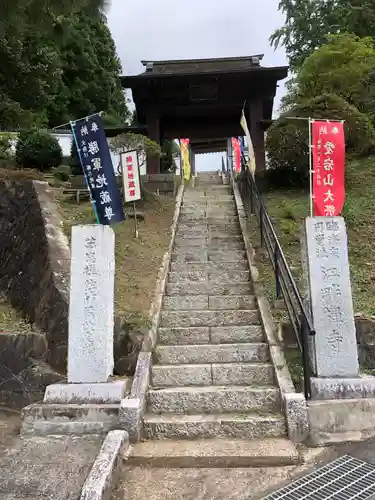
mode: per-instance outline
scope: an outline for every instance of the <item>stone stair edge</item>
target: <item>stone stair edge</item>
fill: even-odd
[[[249,440],[236,438],[206,439],[198,439],[190,442],[186,440],[146,441],[133,446],[128,458],[129,464],[156,467],[198,468],[215,467],[222,468],[235,467],[239,468],[248,467],[266,467],[296,465],[301,462],[301,457],[297,449],[289,439],[281,438],[272,438]]]

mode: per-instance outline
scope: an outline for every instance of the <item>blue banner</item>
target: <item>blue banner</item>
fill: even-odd
[[[107,140],[102,121],[99,115],[92,115],[94,116],[84,118],[71,123],[73,134],[75,140],[85,177],[99,224],[108,225],[121,222],[125,220],[121,197],[116,180]]]
[[[245,149],[244,138],[243,136],[239,136],[238,139],[239,139],[241,154],[244,155]]]

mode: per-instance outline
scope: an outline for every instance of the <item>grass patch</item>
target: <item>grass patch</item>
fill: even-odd
[[[374,200],[375,196],[375,158],[368,158],[349,161],[347,167],[347,185],[346,198],[343,213],[348,228],[349,254],[353,299],[355,312],[367,315],[375,315],[375,263],[373,258],[374,246],[372,240],[375,224]],[[292,190],[284,190],[280,191],[271,191],[264,196],[268,212],[273,222],[289,266],[296,268],[297,281],[301,276],[300,232],[302,222],[309,212],[308,192]],[[266,284],[272,279],[272,291],[274,287],[274,278],[267,256],[266,263],[269,270],[262,270]],[[252,234],[256,230],[259,234],[259,229],[254,227],[255,221],[252,221]],[[271,299],[275,296],[271,293]]]
[[[374,202],[375,198],[375,157],[362,159],[348,160],[346,171],[346,197],[343,213],[346,223],[348,232],[349,254],[354,311],[366,315],[375,315],[375,269],[373,236],[375,224]],[[304,218],[309,215],[309,196],[307,191],[289,190],[272,190],[265,194],[263,198],[288,263],[299,285],[302,276],[300,234]],[[263,286],[266,297],[273,303],[276,297],[275,288],[275,279],[268,255],[260,244],[260,231],[254,215],[249,221],[249,228],[251,241],[256,251],[256,261],[259,272],[260,281]],[[296,390],[299,386],[302,373],[299,349],[287,348],[285,354]],[[278,315],[283,319],[287,319],[287,314]]]
[[[134,238],[134,220],[129,218],[124,222],[113,227],[116,235],[116,242],[115,313],[123,318],[128,322],[142,327],[148,325],[148,317],[151,301],[153,297],[156,281],[163,257],[168,248],[170,240],[170,229],[173,217],[175,202],[174,197],[158,196],[147,194],[144,200],[137,201],[137,210],[144,216],[144,220],[139,222],[139,239]],[[77,203],[69,197],[59,194],[58,201],[60,212],[64,220],[64,230],[70,239],[71,227],[78,224],[95,224],[95,220],[90,202]],[[130,214],[134,211],[132,206],[126,206],[125,211]]]

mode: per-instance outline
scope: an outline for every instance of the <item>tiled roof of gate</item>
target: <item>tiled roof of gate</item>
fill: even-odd
[[[142,61],[143,66],[145,66],[146,70],[143,74],[164,75],[195,73],[205,73],[225,71],[237,71],[253,69],[261,67],[259,63],[263,57],[263,55],[254,55],[252,56],[227,58],[199,59],[179,60],[151,61]]]

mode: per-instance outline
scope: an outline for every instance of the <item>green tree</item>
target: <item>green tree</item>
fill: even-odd
[[[59,110],[60,116],[55,110],[50,108],[51,120],[55,126],[69,119],[81,117],[99,111],[105,111],[111,118],[110,123],[124,124],[129,116],[119,77],[121,67],[116,52],[115,46],[109,30],[103,18],[88,18],[82,14],[71,24],[69,32],[61,46],[63,79],[65,87],[64,108]]]
[[[273,184],[286,186],[295,185],[308,185],[309,150],[308,117],[315,118],[345,120],[345,126],[346,150],[350,153],[361,155],[369,154],[373,150],[375,143],[375,133],[374,128],[366,115],[359,112],[357,108],[349,104],[341,97],[334,95],[323,95],[307,100],[302,104],[296,105],[277,119],[267,131],[266,145],[269,164],[269,177],[273,179]],[[295,117],[306,118],[306,120],[294,120]]]
[[[106,23],[105,13],[109,3],[102,0],[67,0],[63,2],[56,0],[5,0],[0,7],[0,63],[2,70],[0,74],[0,129],[14,129],[46,126],[53,127],[70,120],[97,111],[104,111],[110,117],[111,123],[122,124],[129,118],[119,78],[121,67],[115,51],[115,46]]]
[[[16,148],[16,158],[17,164],[25,168],[34,168],[42,171],[47,171],[54,167],[60,166],[62,161],[62,150],[56,138],[46,132],[40,131],[32,131],[30,132],[22,132],[19,136]]]
[[[149,155],[160,158],[163,154],[161,149],[158,144],[147,137],[139,134],[128,133],[124,133],[117,136],[112,139],[110,143],[110,148],[114,153],[119,154],[123,152],[132,151],[137,151],[138,153],[139,162],[140,166],[144,165],[146,161],[147,155]]]
[[[328,42],[308,57],[298,72],[283,104],[299,102],[325,94],[335,94],[341,97],[367,115],[375,121],[375,51],[372,38],[361,38],[348,34],[332,35],[328,37]]]
[[[375,0],[279,0],[279,9],[285,16],[284,26],[275,31],[270,39],[273,47],[284,46],[292,68],[296,70],[303,64],[304,60],[318,48],[325,44],[328,35],[348,32],[361,37],[369,36],[375,39]]]

